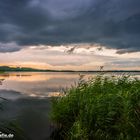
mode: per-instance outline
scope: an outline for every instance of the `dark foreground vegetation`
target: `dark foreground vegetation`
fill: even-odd
[[[53,135],[54,139],[56,137],[60,139],[69,140],[140,140],[140,80],[128,77],[129,76],[122,76],[117,78],[115,77],[110,78],[101,76],[97,76],[95,79],[91,79],[87,81],[81,79],[76,87],[71,87],[71,89],[67,90],[64,96],[53,99],[52,111],[50,116],[57,129],[56,130]]]

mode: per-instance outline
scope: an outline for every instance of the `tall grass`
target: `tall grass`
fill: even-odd
[[[58,132],[61,139],[70,140],[140,140],[140,80],[128,76],[114,77],[110,77],[112,78],[101,76],[97,76],[96,78],[92,78],[87,81],[80,79],[78,85],[67,90],[64,96],[53,99],[52,106],[52,110],[50,115],[52,120],[56,126],[59,131]]]

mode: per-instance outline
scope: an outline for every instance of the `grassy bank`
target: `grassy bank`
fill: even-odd
[[[140,140],[140,80],[129,78],[131,77],[124,76],[117,78],[113,77],[109,78],[101,76],[97,76],[95,79],[91,79],[87,81],[80,79],[80,80],[77,86],[73,87],[66,91],[65,96],[56,98],[53,99],[51,117],[52,120],[56,126],[57,130],[57,134],[63,139],[68,140],[109,140]],[[56,132],[53,136],[55,137]]]

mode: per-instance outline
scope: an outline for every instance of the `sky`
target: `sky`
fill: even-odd
[[[140,4],[140,0],[0,0],[0,65],[29,67],[45,69],[66,70],[99,70],[100,66],[104,66],[104,70],[140,70]]]

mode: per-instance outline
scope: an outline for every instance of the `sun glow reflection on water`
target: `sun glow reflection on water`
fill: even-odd
[[[68,88],[73,85],[75,85],[78,81],[79,77],[79,73],[77,72],[11,72],[9,73],[5,73],[0,75],[1,83],[0,87],[0,91],[5,92],[3,91],[8,91],[8,96],[10,97],[10,91],[14,91],[17,93],[18,92],[20,96],[17,97],[38,97],[42,98],[54,96],[59,96],[61,91],[64,89]],[[97,73],[83,73],[84,77],[86,78],[93,77],[97,75]],[[139,78],[140,78],[140,73],[132,73],[129,75],[133,75]],[[123,73],[114,73],[116,74],[110,73],[105,74],[108,75],[120,75]],[[4,93],[3,96],[4,98],[6,95],[6,93],[4,97]],[[13,95],[13,94],[11,95],[12,97]]]

